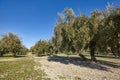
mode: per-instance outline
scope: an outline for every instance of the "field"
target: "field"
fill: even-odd
[[[120,80],[120,59],[118,59],[107,57],[97,57],[98,61],[97,63],[92,62],[88,61],[83,61],[83,60],[78,57],[80,56],[74,55],[70,55],[69,57],[66,55],[62,54],[62,55],[60,54],[52,56],[37,57],[31,54],[29,54],[26,56],[14,58],[10,56],[8,57],[9,56],[1,58],[0,59],[0,80]],[[89,56],[85,56],[88,57],[89,59]]]
[[[42,77],[46,74],[42,71],[40,69],[39,71],[35,69],[37,65],[36,64],[34,61],[34,59],[32,55],[30,55],[32,54],[28,55],[25,57],[20,57],[14,58],[11,56],[5,56],[1,58],[0,59],[0,80],[40,80],[44,79],[45,80],[49,80],[49,79]]]

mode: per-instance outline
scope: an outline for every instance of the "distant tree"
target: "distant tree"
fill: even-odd
[[[34,55],[35,54],[38,56],[48,55],[48,49],[49,45],[48,47],[48,42],[44,40],[40,40],[31,48]]]
[[[10,32],[10,33],[3,35],[1,40],[0,43],[0,51],[2,55],[4,54],[11,53],[15,56],[19,53],[24,51],[21,51],[21,49],[27,49],[24,47],[23,46],[18,36],[17,35]]]

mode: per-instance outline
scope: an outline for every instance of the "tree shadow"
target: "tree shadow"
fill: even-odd
[[[102,60],[98,60],[99,64],[100,64],[111,67],[116,68],[120,68],[120,64],[118,63],[113,62],[109,61]]]
[[[106,58],[115,59],[120,59],[120,57],[110,56],[105,56],[97,55],[99,56],[95,56],[98,57]]]
[[[99,57],[112,59],[120,59],[120,57],[116,57],[112,55],[99,55],[95,54],[96,57]],[[84,54],[84,56],[91,56],[88,54]]]
[[[55,55],[53,56],[48,57],[48,61],[50,61],[59,62],[67,65],[68,64],[72,64],[82,67],[87,67],[92,69],[96,69],[105,71],[109,71],[109,68],[107,66],[113,67],[120,68],[120,64],[119,67],[117,63],[116,63],[105,61],[101,61],[100,59],[97,63],[91,62],[90,61],[90,60],[85,61],[78,57],[72,57],[58,56]]]

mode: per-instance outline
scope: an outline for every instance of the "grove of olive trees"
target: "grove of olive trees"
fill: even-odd
[[[58,21],[55,27],[54,31],[54,35],[51,39],[50,41],[41,41],[41,40],[38,42],[31,48],[34,53],[41,54],[41,53],[45,54],[50,52],[49,49],[51,45],[51,49],[52,53],[58,53],[56,52],[64,53],[68,54],[72,52],[73,54],[76,53],[84,59],[87,59],[84,57],[84,53],[89,53],[91,57],[91,61],[96,61],[95,55],[96,53],[101,54],[112,54],[116,57],[120,57],[120,7],[118,6],[111,7],[109,4],[105,9],[101,11],[97,10],[93,11],[89,17],[84,14],[80,14],[79,16],[76,16],[72,8],[65,8],[63,12],[58,14]]]

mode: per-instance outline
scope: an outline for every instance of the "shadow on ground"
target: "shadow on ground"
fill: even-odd
[[[65,64],[72,64],[83,67],[88,67],[89,68],[101,70],[105,71],[109,71],[108,67],[107,66],[111,67],[120,68],[120,65],[116,63],[107,61],[98,60],[98,61],[99,62],[95,63],[89,61],[91,60],[85,61],[78,57],[72,57],[58,56],[55,55],[53,56],[48,57],[48,61],[50,61],[59,62]]]
[[[120,57],[116,57],[112,55],[94,55],[97,57],[107,58],[112,59],[120,59]],[[89,56],[89,54],[85,54],[84,56]]]

